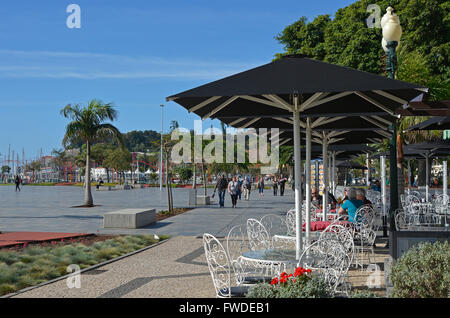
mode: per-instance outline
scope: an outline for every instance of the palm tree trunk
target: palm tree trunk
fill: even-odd
[[[90,144],[88,140],[86,143],[86,166],[85,171],[85,199],[84,206],[92,207],[93,205],[93,200],[91,191],[90,172]]]

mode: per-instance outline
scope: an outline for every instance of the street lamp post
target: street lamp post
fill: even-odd
[[[160,132],[161,137],[160,156],[160,162],[159,175],[160,191],[162,191],[162,180],[163,162],[163,114],[164,104],[161,104],[161,134]]]
[[[396,51],[399,46],[402,33],[399,17],[393,12],[395,10],[390,6],[386,9],[386,13],[381,20],[381,24],[383,37],[382,42],[382,47],[387,55],[386,68],[389,78],[394,79],[397,69],[398,64]],[[393,134],[389,144],[390,156],[390,208],[389,212],[390,220],[390,231],[395,231],[395,211],[398,207],[398,191],[397,168],[397,137],[396,120],[392,125]]]

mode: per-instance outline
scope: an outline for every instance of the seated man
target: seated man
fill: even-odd
[[[358,199],[358,195],[360,197],[363,202],[363,205],[370,205],[368,206],[373,207],[372,202],[366,198],[366,193],[364,189],[358,189],[356,194]]]
[[[348,214],[349,220],[350,222],[354,223],[355,214],[358,208],[363,205],[363,200],[361,191],[357,197],[357,194],[356,189],[352,188],[348,191],[348,199],[343,203],[338,212],[338,214],[342,215],[343,214]]]
[[[318,189],[314,187],[312,187],[311,201],[316,205],[318,206],[322,205],[323,201],[323,196],[321,195],[320,194]],[[328,192],[328,204],[331,204],[333,209],[336,206],[337,202],[336,198],[334,196],[331,192]]]

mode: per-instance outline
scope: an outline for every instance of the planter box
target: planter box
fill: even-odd
[[[421,242],[429,242],[433,243],[439,241],[450,240],[450,231],[445,226],[440,228],[431,228],[427,231],[395,231],[390,234],[389,241],[389,252],[391,257],[395,260],[402,256],[406,252],[408,251],[410,247]]]
[[[156,222],[156,210],[154,209],[145,210],[141,209],[126,209],[105,213],[104,216],[104,228],[121,228],[134,229],[143,227],[152,224]]]

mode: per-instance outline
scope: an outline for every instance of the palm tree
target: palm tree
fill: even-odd
[[[79,105],[67,105],[61,110],[61,114],[72,121],[66,127],[66,131],[62,143],[65,148],[73,141],[80,140],[86,145],[85,180],[85,198],[83,206],[90,207],[94,206],[91,190],[90,177],[90,167],[91,145],[97,140],[109,137],[115,138],[120,146],[124,147],[125,143],[122,135],[116,127],[108,123],[103,122],[107,120],[114,121],[117,117],[118,113],[110,103],[104,104],[99,100],[95,100],[90,101],[87,107],[83,108]]]

